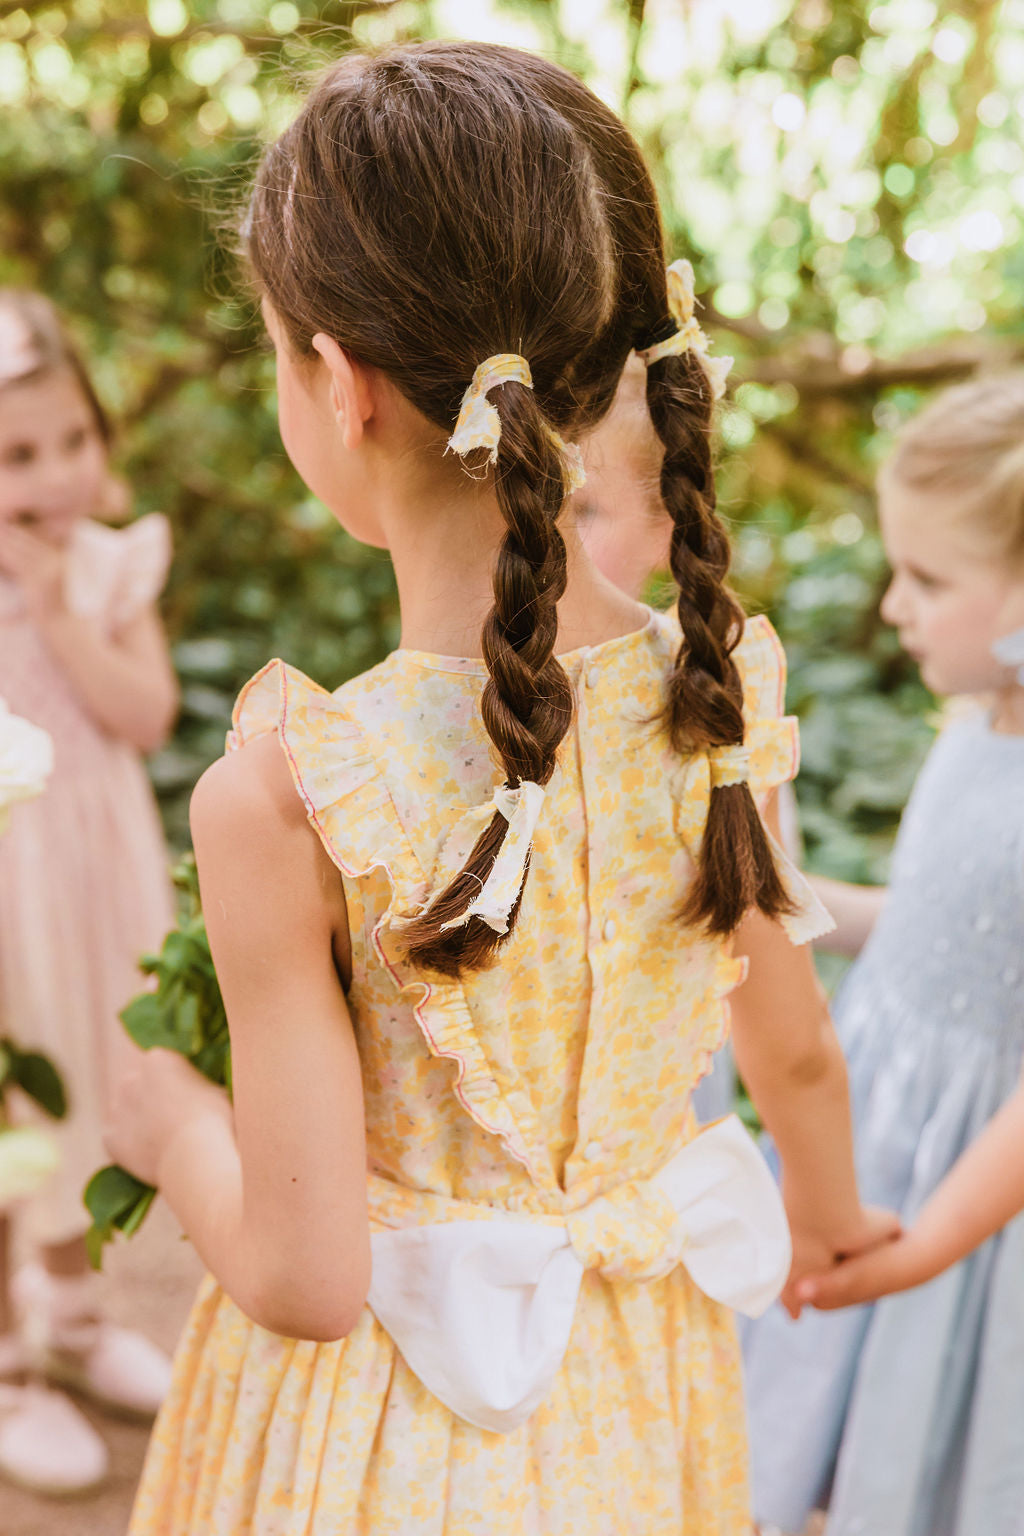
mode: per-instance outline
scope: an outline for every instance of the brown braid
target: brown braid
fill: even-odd
[[[548,434],[534,393],[519,383],[505,383],[488,396],[498,410],[502,426],[496,470],[496,492],[508,530],[497,555],[494,579],[494,604],[483,629],[483,651],[489,674],[481,702],[484,724],[499,753],[510,789],[526,780],[546,785],[554,770],[557,750],[572,721],[574,699],[568,676],[553,655],[557,632],[557,604],[566,586],[566,548],[556,522],[565,497],[563,460]],[[504,936],[474,915],[463,925],[444,934],[442,925],[462,915],[486,880],[505,836],[507,821],[497,810],[462,870],[424,913],[402,931],[408,957],[438,972],[453,974],[483,966],[510,934],[519,905]]]
[[[729,540],[716,512],[710,433],[713,401],[700,361],[690,352],[657,362],[648,371],[648,404],[665,453],[661,479],[663,498],[673,520],[671,566],[679,588],[678,609],[684,640],[669,687],[664,720],[674,745],[681,753],[743,742],[742,685],[731,655],[743,632],[743,611],[725,584],[730,556]],[[618,270],[618,302],[606,326],[577,357],[575,378],[606,404],[631,347],[641,349],[674,334],[677,326],[668,316],[663,234],[656,192],[637,144],[620,120],[568,71],[530,54],[488,45],[503,70],[527,82],[532,93],[558,110],[573,127],[590,156],[602,186]],[[745,784],[713,788],[699,868],[680,910],[683,921],[703,924],[713,933],[731,933],[751,905],[774,917],[792,910],[752,797]]]
[[[647,393],[651,418],[665,451],[661,475],[661,495],[673,521],[669,564],[679,588],[678,613],[684,637],[669,684],[665,718],[674,747],[682,753],[744,742],[743,689],[732,654],[743,633],[744,613],[725,583],[730,560],[730,542],[717,513],[710,438],[712,403],[711,385],[698,356],[689,351],[659,360],[648,368]],[[681,918],[717,934],[731,934],[751,907],[773,918],[793,911],[793,903],[782,883],[767,836],[747,783],[713,787],[696,877],[681,907]]]

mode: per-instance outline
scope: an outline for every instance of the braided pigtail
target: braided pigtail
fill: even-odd
[[[474,828],[488,821],[462,869],[417,914],[403,915],[395,933],[415,966],[453,976],[487,965],[516,921],[538,816],[573,710],[572,686],[554,657],[558,603],[566,586],[566,552],[556,519],[582,472],[579,451],[567,442],[593,427],[608,408],[629,346],[639,287],[621,301],[619,249],[594,157],[555,99],[548,103],[516,52],[473,43],[438,42],[397,46],[372,56],[349,53],[326,71],[304,107],[261,161],[244,229],[250,264],[289,348],[316,369],[315,336],[325,332],[365,368],[380,372],[412,408],[436,483],[465,496],[458,459],[493,492],[505,529],[495,557],[493,606],[481,638],[488,674],[480,711],[504,780]]]
[[[553,654],[557,635],[557,605],[566,587],[566,548],[557,522],[569,485],[565,456],[542,414],[531,388],[509,381],[493,392],[492,400],[501,420],[494,485],[507,530],[497,554],[494,576],[494,603],[483,629],[483,651],[489,675],[481,700],[482,721],[501,759],[509,790],[524,784],[546,785],[555,769],[558,748],[570,726],[575,702],[569,678]],[[484,967],[513,931],[521,899],[521,890],[510,913],[506,932],[498,932],[478,915],[463,916],[487,881],[510,827],[506,816],[497,810],[458,875],[431,902],[427,911],[403,926],[403,947],[416,964],[451,976]]]
[[[652,421],[665,450],[661,476],[661,495],[673,521],[669,563],[679,589],[678,612],[684,639],[669,684],[665,718],[674,748],[683,753],[722,747],[743,747],[744,731],[742,683],[732,654],[743,633],[744,615],[725,582],[730,560],[730,542],[717,513],[710,438],[713,397],[712,380],[700,355],[691,348],[658,358],[648,366],[647,397]],[[774,919],[795,910],[777,869],[773,852],[746,780],[716,784],[715,756],[712,751],[712,786],[707,821],[695,879],[679,913],[684,921],[703,925],[711,934],[731,934],[752,906]]]

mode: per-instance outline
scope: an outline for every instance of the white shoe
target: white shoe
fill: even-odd
[[[94,1276],[54,1277],[38,1265],[27,1265],[16,1275],[11,1289],[23,1316],[23,1327],[37,1368],[51,1381],[79,1392],[110,1412],[136,1419],[151,1420],[165,1399],[171,1377],[171,1362],[165,1352],[139,1332],[113,1324],[101,1316],[96,1305]]]
[[[132,1418],[151,1420],[166,1397],[171,1378],[171,1361],[161,1349],[139,1332],[102,1321],[97,1323],[92,1343],[86,1349],[62,1347],[57,1335],[43,1356],[42,1369],[49,1380],[77,1391],[108,1411]]]
[[[0,1386],[0,1476],[28,1490],[53,1496],[75,1496],[97,1487],[107,1475],[109,1463],[106,1447],[91,1425],[64,1394],[32,1384],[20,1387]]]

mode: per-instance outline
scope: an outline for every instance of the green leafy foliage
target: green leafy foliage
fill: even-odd
[[[929,700],[882,626],[876,610],[885,575],[872,504],[872,477],[894,429],[938,386],[978,368],[1011,364],[1024,356],[1019,290],[1024,260],[1024,147],[1020,133],[1023,0],[761,0],[390,0],[68,0],[62,4],[0,6],[0,280],[40,286],[71,314],[103,395],[123,427],[118,454],[140,511],[164,509],[175,527],[177,558],[165,609],[184,692],[179,730],[152,767],[172,841],[187,845],[186,798],[200,770],[221,751],[232,699],[245,678],[276,653],[332,687],[376,661],[396,641],[396,601],[387,558],[351,542],[295,477],[277,438],[270,357],[260,350],[256,305],[222,230],[232,225],[255,155],[293,112],[310,68],[345,49],[419,37],[477,36],[540,49],[576,69],[631,122],[662,189],[671,253],[691,256],[716,349],[738,359],[722,423],[721,499],[734,529],[736,583],[749,604],[775,619],[791,656],[791,702],[805,725],[805,767],[799,787],[809,862],[826,872],[862,879],[882,879],[898,811],[929,737]]]
[[[139,968],[155,980],[155,986],[133,999],[119,1015],[128,1033],[142,1050],[158,1047],[179,1052],[212,1082],[231,1090],[230,1042],[225,1011],[210,952],[201,910],[194,860],[190,856],[181,860],[174,873],[180,900],[179,924],[166,937],[159,956],[144,956]],[[104,1247],[119,1231],[130,1237],[142,1224],[156,1191],[115,1164],[98,1170],[86,1187],[83,1199],[93,1221],[86,1237],[91,1263],[99,1269]]]
[[[2,1108],[4,1095],[11,1086],[18,1088],[54,1119],[64,1118],[67,1112],[67,1098],[63,1082],[53,1063],[42,1053],[22,1050],[11,1038],[5,1037],[0,1040],[0,1126],[3,1122]]]

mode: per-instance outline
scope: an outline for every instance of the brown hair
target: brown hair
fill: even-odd
[[[513,788],[524,780],[547,783],[573,714],[572,686],[554,655],[558,603],[566,584],[566,554],[557,522],[567,491],[564,465],[547,429],[573,436],[596,425],[609,407],[628,352],[668,314],[660,214],[648,171],[626,127],[569,73],[530,54],[486,44],[435,43],[397,47],[375,58],[351,55],[327,71],[297,119],[264,156],[246,217],[246,243],[252,267],[296,352],[308,353],[316,331],[329,333],[361,361],[384,372],[425,418],[448,436],[475,366],[495,352],[518,351],[530,361],[535,389],[508,382],[489,395],[502,420],[494,489],[508,529],[495,566],[494,603],[482,636],[489,677],[481,701],[483,720]],[[660,488],[673,520],[672,559],[685,640],[667,691],[666,721],[674,746],[686,752],[743,741],[742,688],[731,653],[742,632],[742,611],[724,586],[729,542],[715,514],[709,433],[712,392],[698,359],[686,353],[651,368],[647,387],[652,419],[666,450]],[[746,785],[714,789],[700,867],[683,916],[726,934],[754,903],[774,916],[788,907],[759,818]],[[458,876],[402,934],[411,959],[451,975],[484,965],[503,939],[477,917],[444,933],[443,925],[463,915],[489,872],[508,826],[497,811]]]
[[[74,376],[92,412],[102,439],[109,447],[112,436],[110,421],[99,399],[80,355],[69,336],[58,310],[49,299],[34,291],[10,287],[0,289],[0,317],[9,315],[23,332],[24,342],[22,353],[24,363],[12,375],[0,366],[0,387],[35,381],[54,371],[68,368]]]
[[[732,653],[743,634],[744,612],[726,584],[731,552],[727,534],[717,514],[712,452],[713,397],[700,356],[688,350],[655,363],[647,370],[647,401],[653,424],[664,449],[660,495],[672,519],[670,565],[679,590],[678,611],[683,640],[669,684],[664,716],[674,747],[682,753],[744,742],[743,687]],[[581,374],[607,387],[606,370],[611,362],[618,376],[630,348],[641,350],[674,333],[678,327],[669,314],[662,225],[656,192],[639,148],[624,124],[571,73],[526,52],[493,46],[488,50],[570,121],[590,153],[605,192],[605,206],[619,264],[619,304],[606,329],[577,364]],[[696,878],[685,896],[680,916],[715,933],[730,934],[753,905],[774,918],[792,909],[748,785],[738,784],[713,787]]]
[[[1024,561],[1024,371],[975,378],[943,392],[901,430],[880,477],[919,490],[957,499],[961,512],[989,541],[994,557]]]

